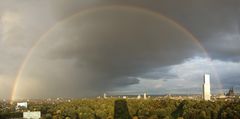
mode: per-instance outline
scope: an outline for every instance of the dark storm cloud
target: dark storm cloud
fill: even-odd
[[[45,86],[53,84],[43,80],[50,80],[58,78],[59,82],[68,85],[63,82],[75,82],[70,86],[81,89],[82,85],[86,90],[94,90],[94,92],[110,90],[114,88],[126,86],[139,83],[139,80],[131,77],[135,77],[143,73],[155,68],[181,63],[185,58],[189,58],[195,55],[203,54],[203,52],[195,42],[184,32],[179,29],[174,25],[169,23],[166,19],[162,19],[137,10],[127,10],[118,8],[120,9],[100,10],[81,16],[81,15],[63,24],[61,24],[52,31],[47,38],[43,40],[41,45],[39,45],[29,66],[31,67],[26,74],[31,75],[34,77],[40,77]],[[71,93],[76,93],[72,90],[67,90]],[[37,61],[43,58],[42,63]],[[34,69],[34,67],[39,67],[40,69]],[[71,66],[66,68],[64,65]],[[61,61],[58,63],[55,61]],[[50,62],[55,62],[54,64]],[[35,74],[38,76],[33,76]]]
[[[240,43],[239,27],[240,23],[240,16],[239,18],[240,11],[239,4],[240,6],[240,1],[236,0],[224,1],[226,0],[213,0],[209,1],[205,0],[200,1],[196,1],[184,0],[186,1],[181,1],[177,4],[171,5],[170,7],[166,6],[165,8],[155,8],[174,19],[180,23],[192,32],[200,41],[207,50],[212,58],[216,59],[227,60],[240,61],[240,50],[238,46]],[[169,5],[173,2],[168,1]]]
[[[169,74],[169,70],[172,68],[168,66],[164,67],[162,67],[154,69],[151,70],[146,73],[145,73],[142,75],[140,76],[143,78],[155,80],[164,79],[164,81],[168,81],[166,80],[169,79],[176,78],[177,76],[176,74],[170,73]]]
[[[239,9],[240,1],[238,0],[210,0],[212,1],[207,0],[203,0],[199,1],[195,0],[189,0],[175,1],[163,0],[159,1],[155,0],[150,2],[148,0],[147,2],[142,0],[130,1],[125,0],[121,2],[122,4],[126,2],[131,5],[134,5],[147,8],[148,9],[159,12],[176,21],[193,33],[197,38],[203,45],[207,50],[210,55],[213,59],[229,60],[234,61],[239,61],[240,57],[238,44],[240,44],[239,28],[240,24],[240,7]]]

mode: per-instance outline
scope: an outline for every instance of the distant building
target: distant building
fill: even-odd
[[[144,99],[147,99],[147,93],[144,93],[143,96]]]
[[[22,103],[17,103],[16,108],[16,110],[18,110],[22,108],[26,108],[27,110],[27,104],[28,106],[27,102],[20,102]]]
[[[123,99],[126,99],[127,97],[128,96],[123,96]]]
[[[233,86],[232,89],[231,87],[226,95],[227,96],[235,96]]]
[[[141,99],[141,95],[139,95],[138,94],[137,99]]]
[[[215,96],[216,98],[221,99],[226,98],[226,95],[224,94],[219,94]]]
[[[30,111],[26,112],[23,112],[23,118],[26,119],[40,119],[41,117],[41,112],[39,111],[35,111],[31,112]]]
[[[203,92],[203,99],[206,100],[210,100],[211,99],[210,86],[210,74],[205,74],[204,77]]]
[[[106,99],[107,98],[107,94],[105,93],[104,92],[103,98]]]

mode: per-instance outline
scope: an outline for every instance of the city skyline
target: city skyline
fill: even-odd
[[[194,1],[186,0],[173,2],[165,0],[161,1],[155,0],[151,1],[137,0],[127,1],[129,0],[114,1],[104,0],[100,1],[92,0],[87,1],[83,0],[56,0],[50,1],[46,0],[38,1],[31,0],[27,1],[7,0],[0,0],[0,82],[0,99],[55,97],[85,97],[98,96],[105,93],[109,94],[134,94],[138,95],[141,91],[150,94],[179,94],[202,93],[202,75],[206,73],[211,74],[211,93],[216,94],[223,93],[231,87],[240,88],[240,49],[239,20],[240,2],[236,0],[230,0],[227,2],[223,0],[217,1]]]

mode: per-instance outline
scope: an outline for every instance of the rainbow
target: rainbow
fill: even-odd
[[[17,73],[16,78],[14,81],[13,88],[11,94],[10,100],[13,101],[15,100],[16,93],[18,85],[18,83],[20,80],[23,73],[25,67],[31,57],[31,56],[36,48],[41,42],[44,39],[48,36],[50,32],[54,30],[58,25],[65,23],[75,18],[75,17],[87,14],[101,10],[110,10],[114,9],[127,10],[133,10],[145,13],[161,19],[163,19],[165,20],[176,27],[178,29],[185,33],[204,53],[204,55],[208,58],[210,63],[211,63],[211,61],[206,49],[205,49],[196,37],[187,29],[175,21],[157,12],[150,10],[149,9],[137,6],[116,5],[110,5],[112,6],[105,6],[82,9],[76,13],[65,18],[61,20],[55,24],[51,27],[45,32],[43,34],[33,45],[29,50],[29,51],[25,57]],[[214,71],[216,72],[211,64],[210,64],[213,70]]]

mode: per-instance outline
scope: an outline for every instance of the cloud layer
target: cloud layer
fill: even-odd
[[[218,93],[222,93],[231,87],[235,87],[235,89],[239,89],[240,86],[239,80],[240,74],[239,68],[240,62],[225,61],[217,60],[210,60],[207,58],[196,57],[187,60],[182,63],[162,68],[157,68],[153,70],[138,77],[134,77],[139,80],[139,84],[133,85],[127,88],[122,90],[123,92],[127,90],[135,90],[136,92],[141,93],[144,91],[149,91],[149,93],[157,94],[160,92],[164,94],[169,93],[173,93],[186,94],[190,93],[197,94],[201,94],[202,87],[203,81],[203,74],[207,73],[211,74],[211,89],[214,94]],[[239,90],[235,91],[239,93]]]
[[[38,83],[44,88],[52,90],[57,90],[60,92],[64,92],[70,95],[83,96],[87,96],[82,94],[87,90],[91,92],[90,95],[95,93],[99,94],[105,91],[120,87],[126,87],[126,86],[139,83],[138,79],[127,77],[134,77],[146,72],[154,68],[166,66],[179,63],[185,59],[197,55],[204,54],[202,50],[190,36],[164,18],[159,18],[141,10],[116,8],[94,11],[88,14],[80,15],[59,25],[53,30],[47,36],[36,49],[28,66],[25,70],[26,77],[21,79],[26,79],[38,78]],[[36,94],[47,93],[43,90],[38,90]],[[70,87],[67,91],[63,86]],[[56,92],[49,93],[48,95],[56,94]],[[77,90],[80,94],[75,94]],[[30,87],[24,86],[28,89]]]

